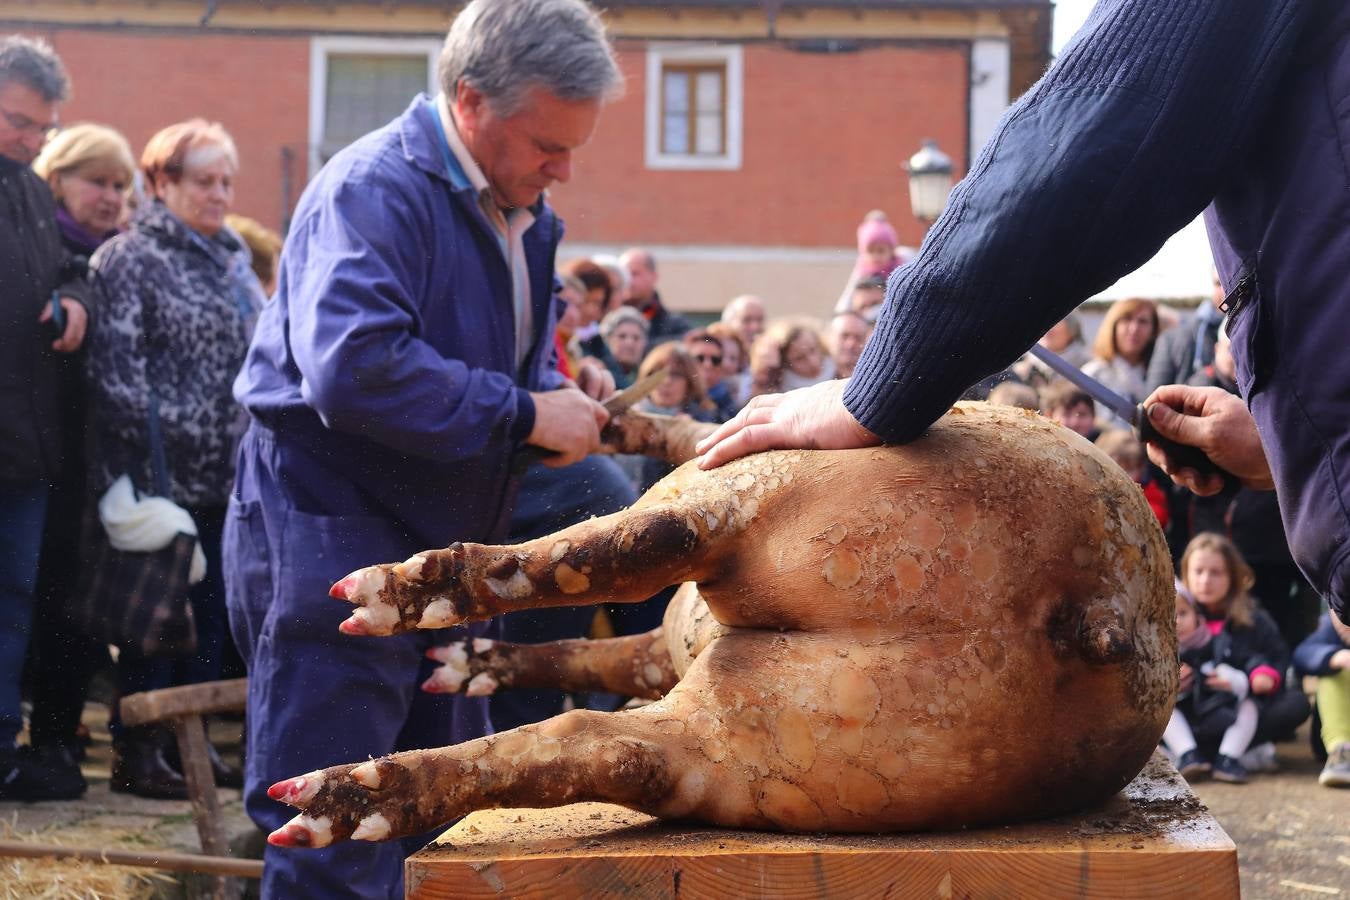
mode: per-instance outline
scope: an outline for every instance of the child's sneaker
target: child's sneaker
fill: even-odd
[[[1240,761],[1242,765],[1248,772],[1273,774],[1280,770],[1274,743],[1265,742],[1249,748],[1241,757]]]
[[[1214,761],[1212,768],[1212,776],[1215,780],[1235,784],[1246,784],[1249,779],[1248,773],[1240,761],[1235,758],[1221,754],[1219,754]]]
[[[1350,787],[1350,742],[1343,742],[1336,745],[1329,754],[1328,759],[1319,777],[1319,784],[1330,787]]]
[[[1192,781],[1211,773],[1211,765],[1200,754],[1198,749],[1192,749],[1182,754],[1177,761],[1177,771],[1188,781]]]

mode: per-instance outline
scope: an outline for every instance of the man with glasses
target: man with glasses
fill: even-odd
[[[87,319],[82,283],[66,278],[66,256],[55,219],[55,205],[48,186],[28,168],[57,122],[57,106],[69,95],[69,81],[61,63],[47,44],[11,35],[0,39],[0,799],[28,801],[75,798],[84,792],[84,782],[77,772],[52,768],[15,744],[21,727],[20,680],[32,623],[37,564],[48,493],[48,480],[58,471],[60,455],[58,356],[76,351],[82,343]]]

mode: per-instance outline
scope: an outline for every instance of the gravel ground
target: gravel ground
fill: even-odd
[[[1350,898],[1350,790],[1324,788],[1316,781],[1322,765],[1311,756],[1305,723],[1295,741],[1277,745],[1282,770],[1276,774],[1256,775],[1248,785],[1233,785],[1206,780],[1192,784],[1193,789],[1237,846],[1243,895],[1246,900]]]

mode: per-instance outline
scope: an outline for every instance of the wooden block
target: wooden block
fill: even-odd
[[[612,804],[578,804],[557,809],[480,811],[465,818],[405,863],[407,898],[465,898],[727,898],[1061,898],[1226,900],[1239,897],[1236,847],[1160,753],[1126,789],[1095,811],[1028,824],[951,833],[883,835],[791,835],[672,825]]]

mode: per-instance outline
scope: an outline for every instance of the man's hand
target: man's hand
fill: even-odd
[[[551,468],[574,464],[599,448],[599,430],[608,420],[609,416],[605,408],[574,385],[553,391],[531,393],[536,409],[535,424],[526,442],[554,451],[554,455],[544,458],[543,463]]]
[[[585,358],[579,364],[577,370],[577,377],[574,383],[584,394],[594,400],[602,401],[616,392],[615,380],[611,372],[597,361],[591,358]]]
[[[87,325],[87,312],[83,304],[69,297],[61,297],[60,302],[66,321],[65,329],[61,337],[52,342],[52,349],[62,353],[72,353],[79,349],[84,339]],[[48,322],[52,317],[50,304],[44,304],[39,320],[42,324]]]
[[[1237,478],[1244,487],[1261,490],[1273,490],[1273,479],[1254,420],[1241,399],[1219,388],[1166,385],[1156,390],[1143,402],[1152,423],[1160,434],[1179,443],[1200,449],[1217,465]],[[1223,476],[1213,473],[1202,476],[1193,469],[1177,465],[1156,445],[1147,444],[1148,457],[1175,481],[1202,496],[1218,493],[1223,487]]]
[[[752,398],[745,408],[696,446],[702,470],[714,468],[739,457],[769,449],[848,449],[879,445],[881,439],[861,425],[848,411],[841,400],[847,380],[841,379],[822,383],[781,394],[762,395]]]

